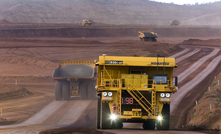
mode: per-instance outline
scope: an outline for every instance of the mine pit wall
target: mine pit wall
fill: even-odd
[[[42,37],[92,37],[117,37],[134,36],[138,36],[138,31],[151,31],[155,32],[161,37],[215,37],[220,36],[220,28],[210,27],[162,27],[151,28],[145,27],[132,28],[120,27],[77,27],[75,28],[66,28],[46,29],[10,29],[0,30],[0,38],[21,38]]]

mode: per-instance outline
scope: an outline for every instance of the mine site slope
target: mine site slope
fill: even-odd
[[[37,1],[29,0],[22,2],[15,0],[5,1],[7,0],[2,0],[0,7],[0,20],[5,19],[10,22],[17,23],[66,23],[79,24],[82,20],[87,19],[92,19],[100,25],[104,23],[109,24],[132,24],[165,25],[169,25],[170,21],[175,20],[181,21],[181,25],[220,25],[220,11],[219,13],[220,6],[220,2],[210,3],[199,5],[179,5],[164,3],[160,3],[151,1],[141,0],[98,0],[94,1],[78,0],[66,0],[62,2],[58,0],[48,1]],[[214,20],[215,17],[216,21],[207,21],[210,20]]]

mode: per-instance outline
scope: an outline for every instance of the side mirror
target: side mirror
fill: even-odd
[[[175,86],[178,86],[178,77],[175,77]]]

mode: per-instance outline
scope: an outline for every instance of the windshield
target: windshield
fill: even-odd
[[[156,84],[167,84],[167,75],[157,75],[159,76],[154,75],[153,78],[153,83]]]

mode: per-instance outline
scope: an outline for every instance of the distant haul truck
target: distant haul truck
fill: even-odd
[[[97,99],[97,94],[95,89],[96,81],[96,72],[95,61],[62,61],[58,68],[55,69],[52,76],[53,79],[57,80],[57,82],[55,86],[55,98],[57,101],[64,100],[69,100],[71,96],[75,97],[79,97],[84,100],[89,99]]]
[[[170,25],[172,26],[176,26],[180,25],[180,22],[176,20],[172,20],[174,21],[170,21]]]
[[[157,130],[168,130],[170,125],[170,110],[171,94],[178,90],[177,83],[177,78],[176,76],[173,84],[173,68],[178,67],[175,63],[175,58],[171,58],[143,57],[132,57],[110,56],[102,55],[104,56],[99,56],[99,61],[96,65],[98,66],[98,71],[97,84],[96,88],[99,96],[98,101],[97,108],[98,106],[97,115],[97,129],[108,129],[112,128],[117,129],[121,129],[123,126],[123,122],[139,123],[143,123],[143,129],[154,130],[155,128],[155,122],[157,125]]]
[[[96,23],[94,21],[90,20],[83,20],[82,25],[83,26],[87,26],[94,25]]]
[[[139,39],[142,41],[156,42],[157,42],[156,38],[158,37],[157,33],[156,33],[149,31],[140,31],[138,32],[139,34]]]

